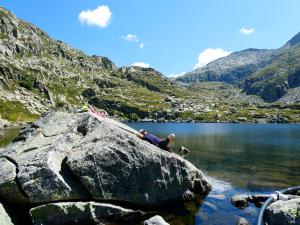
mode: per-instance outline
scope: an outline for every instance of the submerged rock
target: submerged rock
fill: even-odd
[[[108,118],[97,118],[88,113],[76,114],[70,114],[62,112],[53,112],[46,115],[26,129],[22,130],[15,142],[1,151],[0,156],[1,163],[0,168],[2,172],[0,178],[0,197],[14,204],[24,203],[35,206],[53,202],[94,201],[116,202],[124,204],[147,207],[154,207],[176,201],[183,201],[189,194],[191,200],[196,194],[205,195],[211,190],[211,186],[205,179],[200,171],[190,163],[178,155],[164,151],[136,137],[136,131],[125,125]]]
[[[266,222],[270,225],[299,225],[300,223],[300,198],[290,200],[286,201],[277,201],[273,203],[266,209],[265,214],[265,222]]]
[[[249,196],[247,195],[235,195],[231,197],[231,204],[236,207],[240,209],[243,209],[249,206],[248,199],[249,201]]]
[[[237,220],[236,225],[249,225],[249,223],[245,218],[241,217]]]
[[[127,209],[117,206],[110,204],[90,202],[67,202],[65,203],[51,203],[36,207],[30,210],[30,212],[34,225],[48,225],[59,224],[63,225],[70,224],[98,224],[108,224],[114,222],[130,223],[139,220],[144,212]]]
[[[145,221],[144,220],[144,225],[168,225],[170,224],[166,222],[161,216],[157,215],[153,217],[152,217],[149,219]]]

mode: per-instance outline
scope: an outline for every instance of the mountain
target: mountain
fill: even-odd
[[[300,49],[300,33],[295,36],[282,47],[278,49],[269,50],[249,49],[233,53],[228,56],[218,59],[201,68],[198,68],[177,78],[176,80],[183,83],[194,83],[208,81],[219,81],[236,85],[244,90],[245,93],[257,95],[261,97],[266,101],[271,102],[275,101],[287,94],[289,88],[299,87],[299,65],[300,57],[299,53]]]
[[[280,49],[280,53],[271,63],[247,77],[245,81],[244,91],[248,94],[253,94],[261,96],[264,100],[272,102],[275,101],[284,96],[288,93],[290,89],[296,88],[300,86],[300,33],[299,33],[289,41]],[[299,97],[296,101],[300,101]]]
[[[191,83],[207,81],[219,81],[234,84],[241,84],[248,75],[262,68],[266,65],[272,61],[273,52],[269,50],[248,49],[242,51],[233,53],[226,57],[221,58],[214,61],[203,67],[196,69],[177,78],[176,80],[185,83]]]
[[[299,111],[300,106],[294,103],[297,95],[300,91],[295,90],[285,95],[281,102],[274,104],[266,103],[259,97],[261,88],[252,85],[254,83],[264,85],[270,75],[266,72],[262,73],[255,73],[270,65],[278,66],[276,58],[294,57],[290,50],[294,49],[297,38],[284,46],[286,54],[280,54],[271,50],[261,50],[249,49],[241,52],[230,54],[230,62],[224,58],[210,64],[206,68],[216,68],[213,76],[206,75],[207,79],[202,78],[203,82],[185,86],[179,85],[152,68],[130,67],[118,67],[108,58],[101,56],[89,56],[61,41],[56,40],[37,27],[18,18],[6,9],[0,7],[0,124],[29,122],[34,120],[41,114],[49,110],[62,110],[73,111],[87,103],[100,109],[104,109],[113,117],[127,121],[190,121],[213,122],[300,122]],[[242,68],[256,75],[251,78],[257,81],[250,80],[250,76],[246,77],[238,68]],[[224,65],[229,72],[225,75],[217,71],[223,71]],[[298,76],[291,77],[290,81],[296,83]],[[236,64],[236,73],[230,66]],[[247,88],[243,93],[241,88]],[[287,64],[292,61],[287,60]]]
[[[4,8],[0,8],[0,114],[5,118],[14,121],[25,119],[26,120],[34,119],[38,115],[47,110],[58,107],[70,109],[80,106],[87,102],[97,107],[105,109],[112,115],[122,118],[132,117],[132,119],[149,117],[158,110],[171,110],[171,103],[164,100],[171,95],[175,97],[182,95],[183,90],[156,70],[150,68],[132,67],[119,68],[111,61],[105,57],[85,55],[82,51],[75,49],[60,41],[52,38],[47,34],[35,26],[19,19],[13,14]]]

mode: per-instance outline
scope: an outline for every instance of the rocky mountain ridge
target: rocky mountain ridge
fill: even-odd
[[[216,60],[203,67],[194,70],[175,79],[178,81],[185,83],[194,83],[208,81],[220,81],[236,85],[241,88],[242,88],[245,93],[257,95],[263,98],[265,101],[272,102],[276,101],[288,93],[288,89],[300,86],[298,79],[300,56],[300,33],[298,33],[281,48],[270,50],[248,49],[230,54],[230,55]]]
[[[88,103],[94,107],[106,110],[110,116],[127,121],[190,121],[213,122],[299,122],[300,118],[297,106],[286,105],[286,103],[294,105],[296,93],[292,92],[275,105],[270,105],[255,95],[245,95],[239,87],[240,83],[230,86],[223,82],[203,82],[187,87],[183,87],[172,81],[159,72],[151,68],[131,67],[118,67],[106,57],[85,55],[82,51],[75,49],[60,41],[52,38],[43,31],[31,24],[19,19],[12,13],[5,9],[0,7],[0,105],[1,125],[6,126],[10,124],[6,121],[17,123],[34,121],[40,114],[49,110],[58,108],[71,111]],[[269,51],[251,49],[246,52],[258,61],[257,54],[270,55]],[[232,57],[237,57],[243,53],[234,53]],[[245,56],[244,61],[250,62]],[[290,110],[281,110],[283,107]],[[222,68],[222,62],[218,66]]]

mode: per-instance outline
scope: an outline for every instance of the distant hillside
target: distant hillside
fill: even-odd
[[[0,124],[7,124],[6,120],[17,123],[34,121],[41,113],[50,110],[65,110],[72,111],[86,103],[107,111],[110,116],[127,121],[189,121],[212,122],[300,122],[299,110],[300,105],[294,104],[297,91],[290,92],[275,105],[263,102],[261,98],[256,95],[246,95],[238,85],[247,87],[247,94],[259,94],[260,88],[252,86],[253,82],[236,68],[236,72],[229,66],[234,65],[252,73],[269,65],[279,66],[273,55],[276,54],[278,58],[293,57],[294,52],[290,52],[297,40],[293,40],[284,47],[286,54],[280,54],[273,51],[251,49],[230,55],[230,62],[224,58],[210,64],[207,68],[213,67],[218,68],[214,71],[223,71],[224,65],[226,65],[227,74],[221,76],[209,72],[200,81],[209,81],[183,87],[172,81],[159,72],[151,68],[131,67],[123,67],[119,68],[108,58],[100,56],[88,56],[81,51],[73,48],[61,41],[53,39],[47,34],[35,26],[19,19],[9,11],[0,7]],[[252,76],[263,85],[270,75],[266,72]],[[291,77],[291,82],[296,83],[297,76]]]
[[[260,96],[266,101],[272,102],[277,100],[286,94],[289,88],[291,88],[299,86],[298,77],[299,77],[298,70],[300,58],[299,54],[300,32],[281,48],[273,50],[267,50],[249,49],[233,53],[226,57],[214,61],[203,67],[194,70],[175,79],[183,83],[194,83],[208,81],[219,81],[237,85],[242,88],[248,94],[254,94]]]
[[[7,111],[18,112],[22,110],[32,117],[52,108],[62,107],[68,109],[83,105],[86,101],[98,107],[106,109],[110,114],[121,118],[130,116],[136,118],[143,118],[151,116],[155,111],[171,109],[171,104],[164,99],[171,95],[179,97],[183,94],[183,90],[160,73],[150,68],[132,67],[125,67],[119,68],[106,57],[92,56],[87,56],[83,52],[73,48],[60,41],[54,39],[35,26],[19,19],[4,8],[0,8],[0,99],[2,103],[2,117],[7,117],[11,120],[21,120],[22,115],[11,116]]]

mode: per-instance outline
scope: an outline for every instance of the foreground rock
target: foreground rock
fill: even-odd
[[[30,212],[34,225],[72,224],[98,224],[105,224],[115,222],[130,223],[135,222],[139,220],[143,214],[141,211],[136,211],[116,206],[110,204],[90,202],[70,202],[68,203],[52,203],[44,205],[31,209]]]
[[[47,114],[28,128],[22,130],[15,142],[0,152],[1,161],[0,168],[2,172],[0,178],[0,196],[7,201],[16,204],[22,203],[40,205],[58,201],[62,202],[83,201],[96,201],[115,202],[146,207],[154,207],[176,201],[181,201],[185,198],[192,199],[195,194],[203,195],[209,192],[211,187],[205,179],[200,171],[187,161],[175,154],[166,152],[136,137],[135,130],[108,118],[96,118],[88,113],[78,114],[71,114],[60,112]]]
[[[0,117],[0,129],[10,126],[12,126],[12,124],[8,121],[4,119],[1,118],[1,114]],[[1,133],[0,136],[1,138]]]
[[[266,222],[270,225],[299,225],[300,223],[300,198],[296,199],[294,199],[286,201],[278,201],[274,203],[273,203],[266,209],[265,216],[265,222]]]
[[[161,216],[157,215],[153,217],[152,217],[149,219],[145,221],[144,220],[144,225],[168,225],[170,224],[166,222]]]
[[[13,224],[10,217],[9,216],[1,203],[0,204],[0,224],[7,225],[13,225]]]

